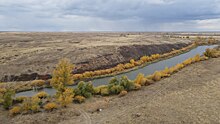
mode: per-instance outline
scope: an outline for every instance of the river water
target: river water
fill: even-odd
[[[202,55],[204,51],[208,48],[213,48],[217,46],[218,45],[209,45],[205,46],[199,46],[185,53],[173,57],[168,59],[162,60],[158,62],[153,63],[133,71],[128,72],[121,74],[116,75],[115,77],[121,77],[122,75],[126,75],[129,79],[134,80],[139,73],[143,73],[145,75],[149,75],[155,72],[155,71],[162,70],[166,67],[170,67],[174,66],[179,63],[183,62],[183,61],[196,55],[197,54],[198,54]],[[110,77],[105,77],[98,79],[91,80],[94,86],[104,85],[108,84],[109,80],[114,76]],[[30,91],[26,91],[17,93],[16,96],[32,96],[39,92],[38,90],[38,92],[31,90]],[[51,88],[45,88],[39,91],[44,91],[51,95],[55,94],[55,89]],[[71,87],[76,87],[74,86],[68,86]]]

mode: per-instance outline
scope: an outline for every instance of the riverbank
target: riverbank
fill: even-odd
[[[37,79],[46,79],[50,78],[49,74],[50,75],[58,61],[64,57],[70,59],[71,62],[75,64],[76,68],[75,67],[74,73],[81,73],[86,71],[90,71],[100,69],[104,69],[112,67],[120,63],[128,62],[131,59],[137,59],[144,55],[151,55],[151,54],[168,52],[173,49],[171,48],[178,49],[189,43],[191,43],[193,38],[186,38],[184,37],[179,34],[172,38],[166,35],[166,33],[126,33],[89,33],[53,32],[49,33],[31,32],[4,32],[0,34],[0,78],[1,82],[20,81],[27,81]]]
[[[196,123],[219,123],[220,117],[219,119],[220,106],[219,108],[220,98],[217,96],[220,96],[219,88],[220,76],[219,70],[220,66],[220,58],[213,58],[208,60],[199,62],[188,66],[189,67],[184,68],[177,73],[168,78],[163,79],[152,85],[145,87],[138,91],[130,92],[124,97],[113,96],[107,97],[94,97],[79,105],[77,104],[72,104],[67,108],[62,109],[47,113],[48,112],[25,115],[18,115],[12,118],[7,116],[7,112],[2,110],[0,112],[0,120],[6,124],[9,123],[15,123],[19,124],[24,123],[61,123],[71,123],[75,122],[88,123],[125,123]],[[96,109],[102,109],[102,112],[97,112]]]
[[[209,47],[204,46],[205,47],[200,50],[201,47],[204,47],[202,46],[197,48],[195,48],[197,46],[193,44],[184,48],[184,50],[176,50],[180,52],[171,51],[174,53],[165,53],[169,56],[165,56],[161,58],[157,59],[154,61],[148,62],[134,68],[125,70],[114,74],[103,75],[97,78],[93,78],[97,80],[101,80],[97,82],[93,80],[93,85],[97,86],[98,85],[108,84],[109,79],[110,80],[110,76],[113,76],[117,74],[123,75],[124,73],[128,74],[126,73],[133,71],[138,71],[138,69],[142,69],[143,68],[147,65],[154,66],[153,63],[156,63],[163,60],[169,60],[169,58],[180,55],[180,56],[184,53],[186,53],[192,49],[194,48],[198,50],[193,50],[191,54],[194,54],[190,56],[192,57],[197,54],[202,54],[205,50],[205,49]],[[2,84],[0,87],[4,87],[4,85],[6,85],[11,89],[15,89],[16,93],[31,90],[32,90],[32,85],[31,81],[27,81],[29,82],[20,82],[14,83],[16,82],[10,82]],[[147,73],[148,75],[152,73],[154,73],[154,71],[158,71],[158,70],[144,69],[149,73]],[[138,73],[136,74],[132,74],[134,78],[130,78],[133,80],[136,76]],[[28,95],[29,94],[36,94],[32,91],[29,91]],[[49,89],[51,88],[44,90],[47,92],[51,92],[49,91],[53,89]],[[164,65],[163,67],[159,69],[159,70],[163,70],[166,66]],[[180,57],[177,61],[176,59],[177,63],[182,61],[179,61],[181,59]],[[175,61],[173,59],[173,62],[172,61],[170,62],[169,63],[173,63]],[[193,51],[198,52],[200,53],[193,53]],[[154,65],[159,67],[161,65]],[[163,64],[167,63],[168,65],[168,61]],[[183,58],[188,58],[183,56]],[[105,80],[104,78],[109,78]],[[20,93],[18,94],[23,94],[24,93]],[[183,62],[184,59],[182,59]],[[99,84],[102,83],[104,84]],[[45,86],[48,87],[50,86]],[[190,54],[189,52],[188,54]],[[161,56],[163,56],[162,54]],[[188,57],[190,57],[189,55]],[[91,78],[90,80],[92,80]],[[22,95],[18,95],[20,96]]]

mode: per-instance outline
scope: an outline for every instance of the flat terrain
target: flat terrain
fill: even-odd
[[[127,124],[166,123],[220,123],[220,62],[220,58],[216,58],[194,64],[183,69],[179,72],[152,85],[144,87],[138,91],[129,92],[126,96],[122,97],[115,96],[107,97],[94,97],[86,101],[86,103],[79,105],[73,104],[67,108],[54,111],[50,113],[38,113],[30,115],[21,115],[11,118],[7,117],[7,113],[1,109],[0,114],[0,120],[5,124],[9,123],[22,124],[43,124],[54,124],[58,123],[62,124],[77,123],[87,124],[92,123],[98,123],[102,124],[106,123],[113,124]],[[95,111],[99,108],[103,110],[100,112]]]

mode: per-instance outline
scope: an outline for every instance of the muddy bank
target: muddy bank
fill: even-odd
[[[115,47],[114,49],[115,51],[111,53],[107,54],[99,55],[97,57],[89,58],[91,59],[86,59],[86,61],[79,62],[75,64],[77,66],[76,67],[73,71],[73,73],[81,73],[87,71],[91,71],[99,69],[105,69],[113,67],[120,63],[125,63],[130,61],[130,59],[139,59],[141,56],[154,54],[158,53],[161,54],[169,52],[173,50],[174,49],[179,49],[188,45],[187,43],[179,43],[175,44],[168,44],[148,45],[132,45]],[[37,79],[44,79],[42,80],[50,79],[51,77],[50,73],[46,74],[36,73],[38,72],[34,72],[32,73],[26,73],[18,75],[5,75],[1,78],[1,82],[18,81],[27,81]]]

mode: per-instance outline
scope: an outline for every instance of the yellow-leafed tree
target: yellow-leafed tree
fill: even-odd
[[[58,101],[61,105],[62,106],[66,107],[66,105],[72,102],[74,96],[73,89],[72,89],[65,87],[69,84],[73,84],[73,78],[72,73],[71,75],[74,66],[70,62],[68,59],[62,59],[57,66],[53,73],[52,79],[51,83],[53,87],[57,90],[56,95]]]
[[[67,59],[62,59],[56,67],[56,68],[53,72],[51,83],[52,86],[59,91],[64,91],[64,90],[66,86],[66,85],[71,84],[73,84],[73,79],[72,72],[74,65],[70,63],[71,62]]]
[[[73,94],[73,89],[71,88],[65,88],[64,92],[63,92],[60,94],[58,94],[58,101],[61,105],[61,106],[65,107],[73,101],[74,93]]]

